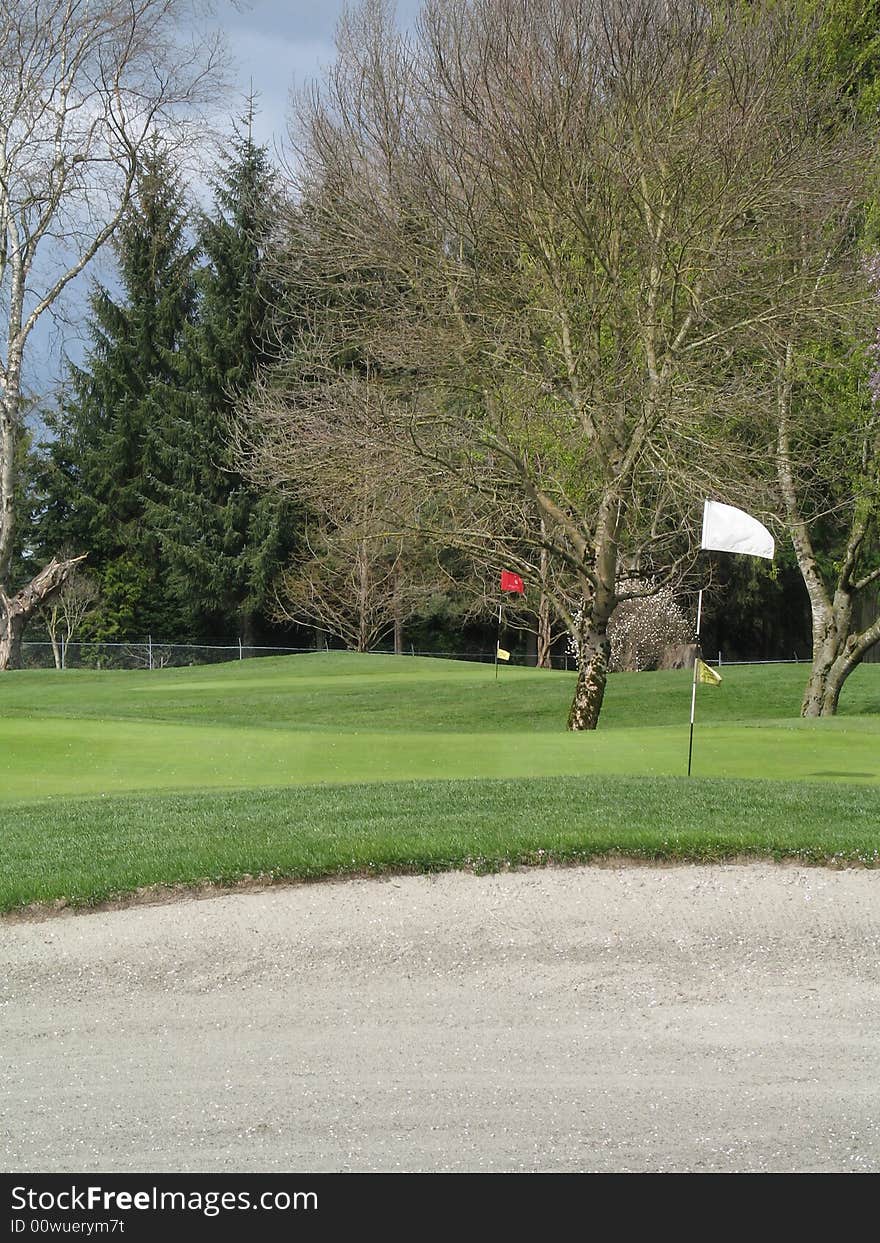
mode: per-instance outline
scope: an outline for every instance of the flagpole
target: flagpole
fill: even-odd
[[[696,650],[694,656],[691,706],[690,717],[690,726],[688,764],[687,776],[691,776],[693,744],[696,694],[699,664],[702,601],[703,589],[700,589],[698,596],[698,607],[696,629]]]
[[[498,677],[499,655],[501,630],[502,610],[502,602],[499,603],[498,626],[498,630],[496,643],[495,662],[495,680],[497,681]]]

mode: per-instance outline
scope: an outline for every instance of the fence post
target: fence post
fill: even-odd
[[[148,666],[149,670],[153,670],[152,647],[152,639],[150,634],[148,637]]]
[[[239,652],[239,656],[240,662],[243,658],[242,641],[240,635],[238,640]]]

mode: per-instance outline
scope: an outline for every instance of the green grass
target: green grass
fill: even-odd
[[[517,863],[566,862],[619,854],[651,860],[715,860],[753,854],[799,860],[878,863],[876,791],[817,784],[685,780],[681,778],[575,778],[334,786],[207,795],[139,796],[65,803],[49,818],[39,806],[19,806],[9,818],[0,873],[0,900],[6,909],[34,901],[94,902],[150,884],[230,883],[246,875],[297,878],[396,870],[428,871],[467,866],[486,871]]]
[[[717,858],[748,854],[875,862],[880,841],[880,665],[860,667],[847,684],[838,718],[803,723],[797,713],[807,669],[801,666],[727,667],[721,688],[700,687],[693,780],[685,780],[691,675],[683,672],[612,676],[599,731],[571,736],[563,728],[574,675],[505,668],[496,684],[491,667],[436,660],[335,654],[266,659],[194,669],[115,673],[30,671],[0,677],[0,909],[60,899],[86,904],[148,885],[232,881],[243,875],[306,877],[353,872],[510,864],[621,853],[649,858]]]
[[[307,731],[370,730],[402,732],[563,732],[575,675],[515,667],[503,668],[496,683],[492,666],[436,659],[333,653],[251,660],[204,667],[147,671],[104,672],[43,670],[12,673],[0,679],[0,718],[60,716],[69,719],[159,721]],[[722,688],[700,687],[699,715],[702,724],[796,718],[809,667],[800,665],[726,667]],[[638,725],[672,725],[688,718],[691,675],[683,670],[645,674],[612,674],[599,730]],[[840,711],[841,718],[880,714],[880,666],[862,666],[847,681]]]

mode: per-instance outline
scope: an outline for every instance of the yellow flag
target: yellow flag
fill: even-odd
[[[698,667],[697,674],[698,682],[710,685],[719,685],[722,681],[722,675],[698,658],[697,665]]]
[[[500,644],[497,648],[497,659],[503,661],[510,661],[510,652],[500,647]]]

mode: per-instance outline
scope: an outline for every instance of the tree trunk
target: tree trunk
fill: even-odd
[[[58,611],[57,606],[53,606],[47,624],[47,628],[52,648],[55,668],[61,670],[63,667],[62,655],[57,636],[58,620]]]
[[[539,604],[536,634],[537,641],[536,660],[536,667],[544,669],[551,669],[551,637],[550,600],[542,593]]]
[[[861,631],[851,632],[853,608],[853,592],[838,587],[832,603],[823,609],[813,611],[813,658],[811,671],[801,708],[801,716],[811,718],[831,716],[836,714],[843,685],[850,674],[862,661],[865,655],[880,639],[880,618]]]
[[[578,639],[579,654],[577,683],[568,718],[568,729],[574,731],[596,729],[604,697],[610,652],[610,643],[605,632],[607,625],[607,619],[604,626],[598,626],[589,621],[581,627]]]
[[[851,659],[846,649],[830,666],[819,671],[814,666],[802,703],[801,716],[808,718],[814,718],[832,716],[836,714],[842,689],[847,678],[858,662]]]
[[[813,642],[812,667],[801,705],[801,716],[807,718],[813,718],[835,714],[843,679],[833,674],[840,658],[840,637],[832,609],[822,610],[820,614],[814,609],[813,616]],[[836,682],[836,690],[829,700],[829,693]]]
[[[546,589],[549,573],[549,555],[546,548],[542,546],[540,554],[540,575],[541,591],[537,616],[537,644],[536,667],[550,669],[551,665],[550,651],[551,647],[551,622],[550,599],[546,593]],[[546,522],[542,516],[540,522],[540,527],[542,539],[546,538]]]
[[[551,621],[549,621],[549,602],[546,595],[542,595],[538,608],[537,653],[533,663],[539,669],[551,669]]]
[[[605,499],[597,524],[594,589],[591,598],[583,604],[578,632],[578,677],[568,720],[568,730],[596,730],[604,697],[610,653],[610,643],[607,633],[608,624],[616,603],[616,580],[618,553],[617,535],[620,526],[622,507],[610,496]]]
[[[859,659],[851,661],[847,659],[857,645],[857,639],[850,636],[852,616],[852,594],[839,582],[832,598],[827,593],[823,600],[817,592],[810,592],[812,627],[812,666],[801,707],[801,715],[807,719],[836,714],[842,684]],[[797,560],[810,572],[819,575],[814,559],[811,564],[801,552]]]
[[[0,670],[5,671],[21,668],[21,643],[24,630],[27,619],[19,613],[11,613],[4,611],[4,615],[0,617]]]
[[[56,558],[14,596],[10,597],[0,587],[0,672],[21,667],[21,642],[26,625],[36,611],[62,589],[74,567],[85,559],[84,555],[59,562]]]
[[[847,677],[860,662],[865,651],[870,644],[870,628],[858,634],[848,634],[851,615],[851,599],[841,602],[836,599],[834,604],[821,619],[814,618],[813,635],[813,658],[811,671],[801,706],[801,715],[806,718],[833,716],[837,712],[840,694]]]
[[[836,715],[840,695],[843,685],[853,666],[842,658],[835,662],[826,679],[822,704],[822,709],[820,715],[825,716]]]
[[[400,557],[395,561],[394,574],[393,628],[394,655],[403,655],[403,627],[401,597],[401,580]]]
[[[356,649],[357,653],[367,653],[369,644],[368,615],[370,588],[369,561],[365,540],[361,540],[358,545],[357,562],[357,608],[358,630]]]
[[[243,648],[251,648],[254,646],[255,630],[255,617],[252,611],[249,610],[242,613],[240,617],[240,631],[241,641]]]
[[[836,715],[840,694],[845,680],[871,647],[880,640],[880,619],[861,631],[853,631],[854,602],[858,592],[876,581],[876,571],[860,580],[855,576],[855,568],[868,531],[871,507],[865,502],[855,505],[843,554],[835,568],[835,578],[831,584],[826,583],[813,547],[809,527],[800,509],[792,464],[791,438],[791,376],[792,348],[790,344],[779,367],[777,473],[786,512],[786,520],[800,571],[809,597],[812,623],[812,667],[801,705],[801,715],[807,719]]]

